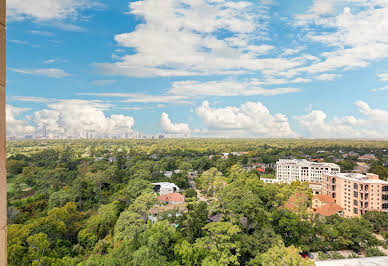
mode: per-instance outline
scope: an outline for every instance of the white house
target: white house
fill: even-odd
[[[161,182],[159,183],[153,183],[154,187],[154,191],[155,193],[159,193],[161,195],[167,195],[165,194],[180,192],[180,188],[174,184],[169,182]]]

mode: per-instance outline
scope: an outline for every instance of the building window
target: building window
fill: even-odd
[[[382,189],[383,192],[388,192],[388,186],[383,186]]]
[[[388,201],[388,194],[384,194],[383,193],[382,198],[384,201]]]
[[[358,201],[356,200],[354,200],[354,206],[358,206]]]
[[[354,189],[358,189],[358,184],[355,183],[354,185]]]
[[[354,197],[357,198],[358,198],[358,192],[356,191],[354,191]]]
[[[365,208],[368,208],[368,202],[365,202]]]
[[[356,208],[354,208],[353,212],[355,213],[353,214],[358,214],[358,209]]]
[[[383,210],[387,210],[388,208],[388,203],[384,203],[383,205],[382,203],[382,208]]]
[[[362,200],[363,198],[363,193],[360,193],[360,196]]]
[[[363,189],[363,185],[361,183],[360,188],[362,191]]]

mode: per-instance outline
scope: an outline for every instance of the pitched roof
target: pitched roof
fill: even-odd
[[[159,202],[184,202],[185,200],[185,196],[179,193],[170,193],[168,194],[159,196],[158,199]]]
[[[335,203],[335,200],[331,197],[327,195],[319,194],[320,195],[315,195],[313,199],[313,200],[318,199],[320,201],[324,203]]]
[[[316,212],[317,213],[324,216],[330,216],[335,214],[340,211],[341,211],[345,210],[340,206],[334,203],[329,203],[317,209]]]

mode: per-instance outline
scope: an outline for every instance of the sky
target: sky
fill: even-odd
[[[388,138],[388,0],[145,0],[139,1],[117,0],[7,0],[7,136],[21,137],[39,134],[45,127],[48,134],[54,136],[82,137],[87,132],[103,137],[112,137],[136,131],[151,135],[160,133],[173,136],[214,137],[297,138]]]

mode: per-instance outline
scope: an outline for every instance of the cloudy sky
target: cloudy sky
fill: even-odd
[[[147,0],[139,1],[117,0],[8,0],[7,68],[8,72],[7,101],[8,136],[20,136],[41,131],[43,125],[53,135],[81,136],[85,131],[109,135],[135,131],[151,134],[158,133],[199,136],[264,137],[359,138],[388,138],[388,0],[378,0]]]

